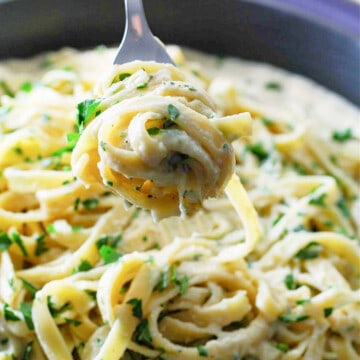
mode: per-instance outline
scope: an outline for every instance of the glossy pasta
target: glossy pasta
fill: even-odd
[[[248,113],[221,118],[216,115],[212,100],[201,87],[196,88],[186,80],[184,75],[172,65],[136,61],[131,63],[115,66],[98,86],[97,98],[89,101],[93,114],[81,126],[86,126],[72,154],[72,168],[75,176],[86,185],[95,183],[102,184],[135,205],[145,209],[150,209],[156,219],[180,214],[191,215],[200,207],[204,199],[218,196],[224,188],[234,170],[234,155],[231,146],[218,128],[214,124],[221,124],[226,133],[234,135],[231,129],[246,130],[242,135],[248,135],[251,120]]]
[[[100,360],[139,359],[295,359],[359,359],[360,303],[359,276],[360,244],[359,155],[358,111],[350,104],[307,80],[268,66],[185,51],[186,58],[178,47],[168,47],[179,69],[151,63],[136,63],[117,68],[103,79],[103,74],[113,59],[114,49],[99,48],[85,52],[67,49],[28,60],[9,61],[0,64],[0,202],[0,359]],[[165,143],[164,124],[178,113],[174,108],[197,118],[208,117],[213,126],[209,134],[215,144],[208,153],[214,166],[204,168],[215,173],[201,174],[201,198],[218,196],[191,204],[181,198],[178,187],[171,189],[176,200],[169,208],[177,214],[179,202],[196,211],[192,217],[170,217],[155,223],[150,212],[124,203],[116,193],[124,194],[124,179],[118,176],[126,171],[111,165],[111,145],[117,157],[119,149],[134,150],[113,137],[107,127],[113,125],[130,142],[130,122],[121,123],[129,111],[136,120],[143,138]],[[146,190],[145,181],[129,179],[148,179],[147,160],[139,165],[142,174],[128,174],[127,199],[141,205],[154,188]],[[189,179],[176,178],[186,190],[193,179],[193,172]],[[167,215],[161,203],[154,214],[159,218]],[[179,124],[165,131],[190,131]],[[240,136],[249,134],[250,116],[242,112],[252,113],[252,137]],[[217,156],[223,156],[224,169],[216,162]],[[226,153],[222,147],[225,143],[231,146]],[[156,188],[157,194],[164,196],[163,189]],[[235,176],[226,175],[234,167]]]

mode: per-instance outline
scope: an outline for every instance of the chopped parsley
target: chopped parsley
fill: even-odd
[[[98,107],[101,101],[99,100],[91,99],[87,99],[77,105],[77,110],[78,110],[76,122],[76,123],[78,127],[80,135],[84,129],[87,122],[91,119]]]
[[[36,298],[35,297],[36,291],[37,293],[37,288],[32,285],[31,283],[24,279],[20,278],[20,280],[21,280],[24,287],[27,291],[29,291],[30,294],[32,299]]]
[[[344,142],[352,138],[353,137],[352,132],[353,131],[349,128],[347,128],[347,129],[335,131],[332,134],[332,139],[338,142]]]
[[[203,357],[207,357],[208,355],[208,353],[206,349],[203,345],[199,345],[198,344],[197,349],[199,356]]]
[[[122,235],[120,232],[119,234],[113,235],[104,235],[97,240],[96,243],[97,248],[100,249],[103,245],[107,245],[113,247],[114,249],[117,245],[122,239]]]
[[[153,290],[155,291],[159,291],[160,292],[165,290],[170,283],[174,283],[178,286],[180,295],[184,295],[187,289],[188,285],[188,277],[185,275],[181,277],[179,277],[176,266],[172,265],[170,268],[170,274],[168,266],[165,267],[164,271],[161,272],[159,280],[156,285],[155,285]]]
[[[33,346],[33,341],[31,341],[27,343],[22,357],[21,360],[30,360],[31,358],[31,354]]]
[[[283,343],[279,343],[275,345],[276,348],[281,351],[285,353],[289,350],[289,348],[287,344]]]
[[[9,236],[6,232],[1,232],[0,235],[0,251],[6,250],[12,243],[12,241]]]
[[[8,85],[4,80],[0,80],[0,88],[3,92],[6,95],[10,97],[14,97],[14,93]]]
[[[126,78],[131,76],[131,74],[129,73],[121,73],[119,76],[119,81],[122,81]]]
[[[21,319],[10,309],[8,304],[4,304],[3,309],[4,316],[5,320],[10,321],[20,321]]]
[[[160,133],[161,129],[157,127],[154,127],[147,129],[148,134],[151,135],[156,135]]]
[[[284,214],[280,214],[280,216],[279,214],[273,222],[272,221],[272,226],[274,226],[283,218]]]
[[[24,320],[29,330],[34,330],[34,326],[31,313],[32,309],[32,307],[31,303],[21,303],[19,307],[20,312],[23,314]]]
[[[83,205],[85,209],[89,210],[93,210],[94,209],[98,206],[99,202],[99,199],[95,198],[89,198],[82,201],[82,205]]]
[[[73,145],[75,145],[77,142],[80,136],[80,134],[78,133],[70,133],[66,134],[66,139],[68,144]]]
[[[67,324],[71,324],[75,326],[76,327],[80,326],[83,323],[79,320],[67,318],[65,318],[65,320]]]
[[[105,264],[109,264],[115,262],[124,255],[122,253],[118,253],[113,247],[106,245],[102,245],[99,250],[99,253],[102,259],[104,260]]]
[[[89,261],[85,259],[83,259],[80,263],[78,267],[74,269],[73,268],[73,273],[80,272],[84,272],[89,270],[93,268],[93,267]]]
[[[37,237],[35,241],[36,241],[35,255],[38,256],[39,256],[44,253],[50,250],[46,247],[45,239],[46,235],[47,234],[43,233]]]
[[[17,232],[13,232],[12,234],[12,238],[13,242],[17,244],[21,251],[24,256],[27,257],[28,255],[27,249],[26,248],[21,237]]]
[[[263,117],[260,119],[262,123],[266,126],[270,126],[274,124],[274,121],[266,117]]]
[[[167,110],[170,117],[170,120],[173,121],[174,121],[179,117],[180,113],[180,112],[174,105],[170,104],[169,103]]]
[[[99,144],[101,148],[104,152],[106,152],[106,143],[102,141],[101,140]]]
[[[269,82],[265,84],[266,89],[273,90],[278,90],[276,91],[282,90],[282,85],[280,83],[273,81]]]
[[[325,199],[327,195],[326,193],[323,193],[316,197],[312,197],[309,201],[309,205],[310,204],[315,206],[326,207]]]
[[[136,89],[143,89],[147,88],[148,84],[148,82],[143,82],[145,83],[142,83],[136,86]]]
[[[28,93],[32,91],[33,87],[32,83],[30,81],[26,81],[20,86],[19,90],[24,92]]]
[[[54,224],[49,224],[46,228],[47,233],[55,233],[56,231]]]
[[[337,201],[336,205],[339,209],[345,218],[349,218],[350,216],[351,215],[346,203],[346,201],[344,197],[342,197]]]
[[[73,225],[72,227],[71,225],[72,232],[79,232],[85,227],[77,225]]]
[[[331,307],[327,307],[323,309],[324,316],[325,318],[329,317],[332,313],[333,312],[333,308]]]
[[[302,249],[298,251],[295,255],[295,259],[296,258],[303,260],[309,259],[313,259],[319,256],[319,255],[323,249],[323,246],[320,244],[314,241],[308,244]]]
[[[269,157],[269,154],[265,149],[262,143],[260,142],[259,142],[255,144],[250,144],[246,145],[246,150],[250,152],[256,156],[260,162],[264,161],[265,160]]]
[[[304,314],[287,314],[279,316],[279,320],[286,323],[296,323],[301,322],[309,318],[309,316]]]
[[[298,286],[295,281],[295,279],[292,273],[290,273],[286,275],[284,279],[285,286],[290,290],[295,290]]]
[[[54,318],[58,317],[60,313],[66,310],[70,310],[71,309],[71,305],[70,302],[67,302],[62,305],[63,306],[57,307],[56,307],[54,303],[52,301],[51,296],[47,296],[47,305],[50,313],[53,318]]]
[[[144,345],[151,346],[152,344],[152,339],[150,333],[148,319],[145,318],[141,320],[139,324],[136,328],[134,334],[135,338],[137,342]]]
[[[133,298],[126,302],[132,306],[132,312],[133,316],[141,320],[143,315],[142,310],[142,301],[141,299]]]
[[[308,304],[311,302],[311,299],[298,299],[300,300],[296,300],[295,302],[297,305],[301,305]]]

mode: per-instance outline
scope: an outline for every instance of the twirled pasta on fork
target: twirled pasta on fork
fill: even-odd
[[[156,219],[179,214],[190,215],[200,207],[204,199],[217,196],[224,189],[234,170],[235,158],[229,139],[225,135],[248,135],[252,117],[247,113],[223,117],[217,115],[213,102],[204,89],[189,82],[184,74],[172,65],[149,62],[135,61],[121,65],[115,65],[98,86],[97,93],[98,98],[87,103],[91,108],[89,119],[83,119],[79,125],[81,130],[85,127],[72,154],[72,166],[75,176],[85,184],[101,183],[137,206],[150,210]]]

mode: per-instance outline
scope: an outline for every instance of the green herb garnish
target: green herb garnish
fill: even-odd
[[[21,319],[10,309],[8,304],[4,304],[3,309],[4,316],[5,320],[10,321],[20,321]]]
[[[100,100],[92,99],[87,99],[77,105],[77,110],[78,110],[76,122],[76,123],[78,127],[80,135],[84,129],[87,122],[91,119],[99,105],[101,101]]]
[[[99,202],[99,199],[95,198],[89,198],[82,201],[82,205],[83,205],[85,209],[89,210],[93,210],[94,209],[98,206]]]
[[[352,130],[349,128],[347,128],[347,129],[335,131],[332,134],[332,139],[338,142],[344,142],[352,138]]]
[[[20,280],[21,280],[24,287],[27,291],[29,291],[31,298],[34,299],[35,297],[36,291],[37,293],[37,288],[34,287],[31,283],[24,279],[20,278]]]
[[[99,250],[99,253],[102,259],[104,260],[105,264],[107,264],[115,262],[124,255],[122,254],[117,252],[114,248],[107,245],[102,245]]]
[[[1,232],[0,235],[0,251],[3,251],[7,249],[12,243],[12,241],[9,236],[6,232]]]
[[[131,76],[131,74],[129,73],[123,73],[119,75],[119,81],[122,81],[126,78]]]
[[[282,85],[281,84],[277,82],[272,81],[267,83],[266,83],[265,87],[267,88],[265,89],[276,90],[280,90],[282,89]]]
[[[143,89],[147,87],[148,86],[148,82],[143,82],[145,83],[142,83],[137,86],[136,85],[136,89]]]
[[[46,235],[45,233],[44,233],[40,235],[36,238],[36,242],[35,255],[38,256],[39,256],[44,253],[50,250],[46,247],[45,239]]]
[[[24,320],[29,330],[34,330],[34,326],[31,313],[32,309],[32,305],[29,303],[21,303],[19,307],[20,312],[23,314]]]
[[[269,157],[269,153],[265,150],[262,143],[260,142],[258,142],[258,143],[250,145],[246,145],[246,150],[250,152],[256,156],[260,162],[264,161],[265,160]]]
[[[12,234],[12,238],[13,242],[17,244],[21,251],[24,256],[27,257],[28,255],[27,249],[26,248],[21,237],[17,232],[13,232]]]
[[[284,282],[288,290],[294,290],[298,287],[295,281],[294,277],[292,273],[290,273],[286,275],[284,279]]]
[[[316,242],[310,242],[310,243],[306,245],[303,249],[299,250],[295,255],[295,259],[296,258],[303,260],[309,259],[313,259],[319,256],[319,255],[323,249],[323,246],[320,244]]]
[[[331,307],[327,307],[323,309],[324,316],[325,318],[329,317],[332,313],[333,312],[333,308]]]
[[[33,87],[32,83],[30,81],[26,81],[21,85],[19,90],[25,92],[29,93],[30,92],[32,91]]]
[[[80,272],[85,272],[93,268],[93,266],[88,262],[90,261],[83,259],[85,260],[82,260],[77,268],[73,270],[73,273]]]
[[[174,121],[179,117],[180,113],[180,112],[174,105],[170,104],[169,103],[167,110],[168,110],[168,114],[169,114],[171,122],[172,121]]]
[[[336,205],[339,209],[345,218],[349,218],[351,214],[350,211],[347,206],[346,199],[343,197],[342,197],[337,201]]]
[[[24,350],[21,360],[30,360],[30,358],[33,346],[33,341],[31,341],[27,343]]]
[[[155,127],[147,129],[147,131],[149,135],[156,135],[160,133],[161,129],[157,127]]]
[[[53,318],[54,318],[58,317],[60,313],[66,310],[70,310],[71,309],[71,305],[70,302],[67,302],[58,308],[55,305],[52,301],[51,298],[51,296],[47,296],[47,305],[50,313]]]
[[[126,302],[132,306],[132,312],[133,316],[141,320],[143,315],[142,310],[142,301],[141,299],[133,298]]]
[[[0,88],[3,92],[6,95],[10,97],[14,97],[15,94],[14,93],[9,86],[4,80],[0,80]]]
[[[197,349],[199,356],[203,357],[207,357],[208,355],[206,348],[202,345],[198,345],[197,348]]]
[[[289,348],[287,344],[283,343],[279,343],[275,345],[276,348],[281,351],[285,353],[289,350]]]
[[[280,321],[287,323],[296,323],[301,322],[309,318],[309,316],[304,314],[298,314],[300,315],[294,314],[284,314],[286,315],[281,315],[279,318]]]
[[[326,193],[323,193],[316,197],[312,197],[309,201],[309,205],[310,204],[315,206],[326,207],[325,199],[327,195]]]

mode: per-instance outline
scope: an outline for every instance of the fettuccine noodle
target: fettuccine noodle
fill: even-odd
[[[0,65],[0,359],[42,360],[197,359],[289,359],[329,360],[358,359],[360,355],[360,292],[359,288],[360,230],[359,170],[360,166],[358,112],[351,104],[307,80],[269,66],[200,54],[170,46],[169,51],[178,67],[138,62],[115,67],[103,78],[114,57],[114,50],[101,47],[84,52],[66,49],[27,60],[10,60]],[[182,138],[184,146],[171,142]],[[178,213],[192,216],[166,217]]]

